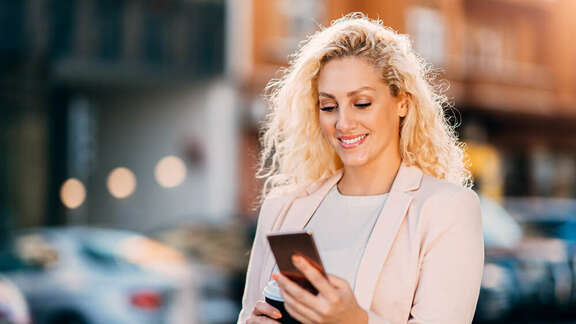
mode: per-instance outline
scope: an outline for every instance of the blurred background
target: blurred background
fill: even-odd
[[[475,323],[576,323],[576,0],[31,0],[0,0],[0,323],[81,324],[116,323],[234,323],[239,312],[245,271],[257,214],[257,199],[261,183],[254,176],[259,149],[258,126],[266,111],[261,94],[268,80],[287,64],[287,57],[305,36],[349,11],[361,11],[410,36],[418,52],[437,67],[456,109],[447,112],[467,145],[477,192],[481,195],[486,246],[486,263]]]

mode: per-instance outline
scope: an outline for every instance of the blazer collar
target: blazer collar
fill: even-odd
[[[423,173],[418,167],[414,166],[409,166],[402,162],[394,181],[391,188],[391,191],[406,192],[417,190],[421,184]]]
[[[320,180],[295,194],[289,201],[278,216],[272,228],[272,231],[283,230],[302,230],[322,201],[334,185],[336,185],[343,175],[343,170],[341,169],[327,179]],[[421,183],[423,174],[421,170],[415,166],[409,166],[402,162],[399,168],[390,190],[390,196],[394,196],[394,193],[410,192],[418,189]]]
[[[410,191],[417,190],[421,183],[423,173],[417,166],[409,166],[403,162],[402,162],[399,168],[396,176],[391,187],[391,191]],[[304,189],[302,193],[296,194],[297,198],[309,195],[320,194],[323,198],[329,191],[343,176],[343,169],[339,169],[338,171],[327,179],[324,179],[316,182]]]

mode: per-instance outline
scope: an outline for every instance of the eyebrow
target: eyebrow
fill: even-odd
[[[365,86],[349,92],[347,93],[347,97],[350,97],[354,95],[359,92],[366,90],[370,90],[375,91],[375,89],[371,87],[367,86]],[[331,94],[323,92],[319,92],[319,96],[322,96],[327,97],[333,99],[335,99],[335,96]]]

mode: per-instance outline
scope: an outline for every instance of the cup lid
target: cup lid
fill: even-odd
[[[282,302],[284,301],[282,295],[281,296],[281,291],[276,281],[274,280],[270,280],[267,284],[264,290],[264,296],[273,300],[279,301]]]

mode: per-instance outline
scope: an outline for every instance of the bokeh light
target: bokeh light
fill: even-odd
[[[62,186],[60,192],[60,197],[63,204],[68,208],[73,209],[77,208],[83,204],[86,198],[86,191],[84,186],[82,182],[75,178],[71,178],[66,180]]]
[[[133,172],[127,168],[123,167],[119,167],[111,171],[107,179],[107,187],[110,194],[116,198],[121,199],[126,198],[133,194],[135,190],[136,186],[136,178]]]
[[[160,185],[164,187],[169,188],[175,187],[181,184],[184,180],[186,176],[186,167],[182,159],[178,157],[174,156],[167,156],[159,161],[155,168],[155,177],[157,181]]]

